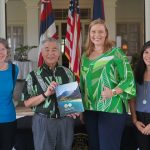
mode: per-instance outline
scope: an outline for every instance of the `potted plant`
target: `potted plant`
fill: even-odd
[[[136,52],[132,57],[131,64],[132,69],[135,70],[135,68],[139,59],[140,55],[140,54]]]
[[[26,46],[20,45],[20,47],[16,48],[15,51],[16,52],[15,56],[15,60],[20,61],[29,61],[28,58],[28,53],[31,49],[36,48],[38,47],[36,46],[32,46],[24,45]]]

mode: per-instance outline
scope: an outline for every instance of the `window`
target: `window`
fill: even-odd
[[[68,9],[54,9],[53,11],[55,19],[56,20],[66,20],[68,16]],[[89,8],[85,8],[87,9],[80,9],[80,19],[91,19],[91,9]]]
[[[23,26],[19,26],[11,25],[13,26],[8,26],[7,29],[7,37],[9,45],[9,46],[13,51],[13,53],[15,53],[15,49],[20,46],[20,45],[24,43],[23,34]]]
[[[117,24],[117,35],[120,36],[121,36],[122,40],[122,48],[125,47],[127,51],[127,55],[131,55],[131,56],[139,52],[140,48],[140,24],[138,23],[121,23]]]

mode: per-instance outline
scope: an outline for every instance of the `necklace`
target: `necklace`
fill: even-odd
[[[149,87],[149,83],[148,82],[144,82],[144,97],[143,101],[142,101],[144,105],[147,104],[147,92]]]
[[[0,66],[0,70],[3,71],[7,69],[8,67],[8,65],[6,64],[2,65],[4,66]]]

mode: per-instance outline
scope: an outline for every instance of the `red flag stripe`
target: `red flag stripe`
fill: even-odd
[[[41,13],[40,20],[41,18],[40,22],[41,20],[40,33],[40,42],[39,49],[38,62],[38,66],[41,66],[43,63],[43,58],[41,54],[41,42],[45,39],[49,37],[52,37],[57,39],[58,38],[56,32],[56,28],[53,15],[52,14],[52,5],[50,0],[49,3],[42,3],[41,6]]]
[[[80,20],[79,11],[78,0],[70,0],[70,5],[68,13],[67,26],[66,40],[65,47],[65,54],[69,60],[71,70],[72,70],[79,80],[79,69],[81,53],[81,31]]]
[[[43,9],[41,15],[41,21],[47,20],[45,19],[49,16],[48,15],[52,13],[52,5],[48,5],[46,2],[46,4],[41,4],[43,5]],[[45,8],[44,6],[45,5]]]

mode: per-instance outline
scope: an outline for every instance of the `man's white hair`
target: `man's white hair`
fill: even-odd
[[[48,38],[46,39],[41,42],[41,47],[43,47],[43,45],[47,42],[52,42],[56,43],[56,44],[60,53],[61,49],[61,46],[59,41],[53,38]]]

